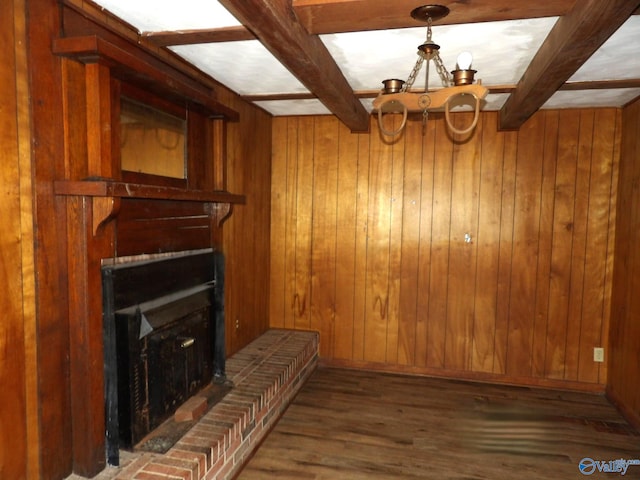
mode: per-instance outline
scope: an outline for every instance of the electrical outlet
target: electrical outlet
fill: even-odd
[[[593,358],[594,362],[604,362],[604,348],[600,347],[594,347]]]

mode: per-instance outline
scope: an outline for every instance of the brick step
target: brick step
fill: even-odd
[[[275,424],[303,384],[316,367],[318,359],[318,333],[310,332],[274,329],[268,331],[226,361],[227,378],[233,382],[234,387],[226,396],[198,420],[194,427],[190,430],[165,454],[143,454],[121,470],[116,477],[117,480],[131,480],[177,478],[187,480],[221,480],[233,478],[239,472],[263,438]]]

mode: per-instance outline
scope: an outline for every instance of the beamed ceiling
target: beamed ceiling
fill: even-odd
[[[385,78],[406,79],[415,63],[417,48],[425,39],[426,25],[411,18],[410,12],[425,1],[387,0],[96,0],[97,4],[137,29],[141,41],[167,48],[230,89],[274,115],[334,114],[353,131],[367,131],[372,102]],[[444,64],[452,71],[460,51],[471,51],[476,75],[489,90],[483,110],[500,110],[500,128],[517,129],[539,108],[621,107],[640,95],[640,0],[483,0],[443,1],[437,2],[450,8],[450,15],[433,23],[433,40],[439,45]],[[432,68],[429,85],[436,88],[441,83]]]

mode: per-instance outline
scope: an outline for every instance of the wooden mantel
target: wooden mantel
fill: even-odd
[[[207,203],[245,204],[246,200],[245,195],[234,194],[224,191],[210,191],[186,189],[176,187],[130,183],[106,179],[93,180],[93,179],[76,181],[70,180],[60,180],[54,182],[54,194],[63,195],[97,197],[107,197],[130,198],[184,201],[191,201]]]
[[[93,235],[97,234],[99,228],[118,214],[120,207],[120,199],[125,198],[155,200],[190,201],[208,204],[208,214],[219,227],[229,215],[233,204],[246,204],[246,196],[235,194],[224,191],[210,191],[187,189],[175,187],[122,182],[109,179],[89,179],[80,181],[64,180],[54,181],[54,194],[68,196],[91,197],[93,213],[92,218]]]

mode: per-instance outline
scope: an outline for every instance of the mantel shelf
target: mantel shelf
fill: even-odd
[[[224,191],[214,191],[192,190],[174,187],[140,184],[109,180],[90,180],[77,181],[63,180],[54,182],[54,191],[56,195],[99,197],[133,198],[146,199],[188,201],[207,203],[245,204],[247,198],[243,195],[234,194]]]

